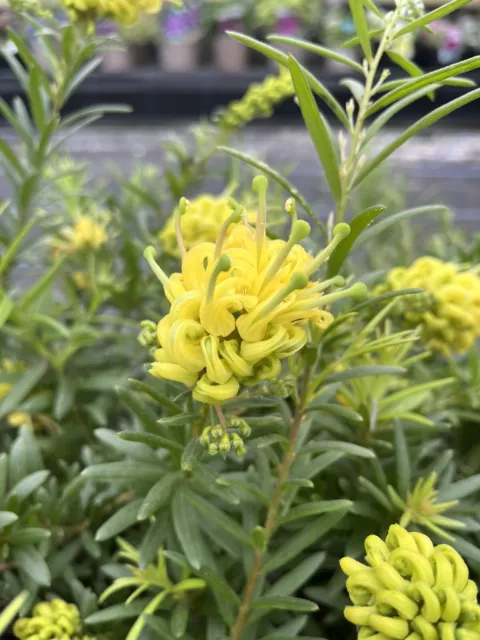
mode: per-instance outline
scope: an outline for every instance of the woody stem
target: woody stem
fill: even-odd
[[[295,414],[291,422],[289,437],[290,445],[278,469],[278,474],[275,488],[266,517],[264,528],[266,542],[262,550],[256,549],[254,561],[245,590],[242,603],[239,608],[237,618],[232,629],[232,640],[240,640],[247,623],[248,614],[255,592],[258,579],[263,567],[265,556],[268,550],[269,543],[274,532],[282,498],[284,484],[288,479],[291,467],[296,458],[296,446],[304,414],[311,370],[308,368],[303,382],[299,401],[296,408]]]

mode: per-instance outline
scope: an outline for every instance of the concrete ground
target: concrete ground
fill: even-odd
[[[471,131],[437,128],[408,142],[392,156],[384,180],[375,179],[364,196],[371,205],[382,201],[382,190],[391,197],[397,190],[400,208],[402,198],[408,206],[417,206],[429,203],[444,203],[451,207],[460,222],[472,229],[480,231],[480,131]],[[187,126],[176,123],[153,126],[107,126],[93,127],[72,137],[67,144],[67,150],[78,160],[87,160],[92,164],[94,176],[109,175],[109,164],[113,162],[126,172],[138,161],[161,164],[163,154],[162,145],[172,134],[184,134]],[[278,170],[288,167],[290,171],[289,178],[310,201],[317,203],[319,210],[327,214],[330,204],[314,148],[303,126],[261,124],[245,130],[232,146],[267,161]],[[375,144],[382,147],[400,132],[388,129]],[[6,194],[6,183],[0,177],[0,198]],[[0,136],[10,139],[10,131],[0,131]],[[223,162],[219,154],[217,162]]]

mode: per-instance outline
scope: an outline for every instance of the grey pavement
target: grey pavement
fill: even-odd
[[[449,205],[460,221],[470,228],[480,230],[479,218],[480,186],[480,131],[453,130],[439,127],[408,142],[391,156],[384,186],[393,185],[392,189],[401,189],[406,203],[411,206],[437,202]],[[162,144],[174,134],[186,134],[188,124],[176,123],[144,126],[105,125],[91,128],[73,136],[66,145],[66,149],[76,159],[92,163],[92,174],[98,177],[110,175],[109,166],[112,162],[128,173],[136,161],[161,164],[163,156]],[[290,168],[289,178],[309,200],[319,204],[321,210],[328,214],[329,199],[314,148],[303,125],[274,125],[249,126],[234,142],[233,146],[268,162],[276,169]],[[383,147],[400,132],[389,128],[374,143],[377,148]],[[0,177],[0,198],[6,194],[6,183]],[[0,137],[11,138],[9,130],[0,130]],[[216,162],[223,162],[220,155]]]

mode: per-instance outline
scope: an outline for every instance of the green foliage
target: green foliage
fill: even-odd
[[[408,232],[398,242],[400,225],[418,225],[423,214],[446,215],[442,205],[409,208],[399,195],[385,199],[376,168],[414,134],[480,95],[461,75],[478,66],[476,59],[425,75],[394,54],[389,58],[408,73],[392,84],[379,65],[396,40],[464,4],[456,0],[426,15],[405,15],[401,7],[385,15],[372,0],[350,3],[356,33],[365,58],[362,65],[308,41],[274,36],[270,45],[237,33],[233,37],[282,65],[282,75],[250,90],[247,96],[167,145],[163,167],[137,165],[129,177],[113,166],[110,179],[98,182],[64,153],[62,142],[109,111],[126,112],[126,107],[90,107],[66,116],[62,107],[82,81],[97,67],[103,43],[76,27],[28,17],[43,48],[44,68],[16,33],[9,34],[23,63],[8,57],[26,98],[0,104],[1,113],[18,136],[18,146],[0,140],[1,167],[11,186],[11,199],[0,207],[0,329],[2,336],[0,383],[0,568],[1,631],[43,599],[61,598],[76,604],[91,636],[142,640],[152,638],[214,640],[355,637],[341,620],[346,598],[338,560],[345,555],[360,559],[366,535],[383,535],[393,523],[451,540],[478,577],[480,571],[478,495],[480,490],[479,425],[480,355],[474,347],[463,357],[426,351],[417,329],[403,330],[395,309],[418,303],[418,288],[384,292],[376,289],[389,269],[412,260],[418,249]],[[147,244],[157,252],[156,274],[165,282],[167,272],[180,272],[179,261],[163,250],[159,232],[174,210],[179,228],[189,203],[212,177],[221,182],[233,213],[254,208],[246,187],[252,168],[268,176],[279,189],[269,197],[268,207],[284,216],[282,198],[288,196],[285,219],[301,232],[306,250],[316,253],[331,240],[319,280],[332,320],[321,328],[306,321],[307,344],[286,358],[279,379],[258,381],[216,409],[193,399],[191,390],[178,382],[153,377],[144,370],[158,344],[157,325],[171,307],[156,278],[147,269],[142,255]],[[282,170],[227,146],[238,129],[294,92],[331,194],[334,213],[326,225]],[[364,78],[345,82],[353,97],[344,107],[308,69],[274,46],[278,42],[347,63]],[[395,113],[452,81],[467,93],[414,123],[380,152],[372,142]],[[478,265],[479,239],[468,240],[444,218],[442,233],[430,239],[430,252],[444,260]],[[355,301],[328,289],[346,284],[361,295],[366,291],[357,279],[368,284],[368,298]],[[211,161],[218,149],[234,159],[218,168]],[[278,214],[267,235],[273,240],[284,233]],[[343,130],[338,138],[324,111],[327,106]],[[308,239],[306,222],[297,220],[297,209],[316,224]],[[371,32],[367,18],[373,11],[383,27]]]

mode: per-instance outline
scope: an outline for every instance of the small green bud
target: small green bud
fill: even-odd
[[[210,434],[212,430],[212,427],[208,426],[203,431],[199,439],[199,440],[202,445],[203,446],[208,447],[210,443]]]
[[[235,451],[239,451],[238,450],[243,448],[244,446],[244,442],[241,437],[237,434],[233,434],[232,437],[232,445]]]
[[[219,424],[212,428],[211,434],[214,439],[219,439],[221,438],[223,434],[223,430],[221,424],[220,426]]]
[[[208,453],[213,456],[217,455],[219,450],[217,445],[213,443],[211,443],[208,447]]]
[[[227,453],[229,452],[231,447],[230,438],[228,434],[225,434],[222,438],[220,442],[219,449],[222,453]]]
[[[238,457],[242,457],[246,454],[246,450],[247,451],[245,447],[241,447],[236,450],[236,453]]]

